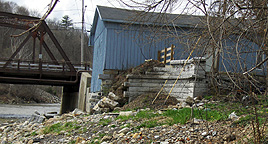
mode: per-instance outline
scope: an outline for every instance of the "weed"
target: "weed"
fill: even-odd
[[[137,129],[138,129],[142,127],[150,128],[155,127],[161,125],[161,123],[158,123],[157,120],[148,120],[150,121],[146,121],[141,124],[138,126],[137,125]]]
[[[120,119],[122,121],[126,121],[126,120],[134,118],[134,116],[119,116],[115,119],[119,120]]]
[[[70,144],[75,144],[76,142],[77,141],[73,140],[68,143]]]
[[[61,123],[57,123],[50,126],[44,128],[43,132],[44,134],[53,133],[58,133],[58,134],[62,131],[69,131],[78,129],[82,126],[77,125],[77,123],[75,122],[68,122],[64,124]]]
[[[170,117],[174,120],[173,121],[169,121],[168,124],[171,125],[177,123],[185,124],[190,118],[191,113],[191,109],[189,108],[183,108],[185,109],[177,110],[168,110],[162,114],[165,116]]]
[[[204,96],[205,99],[209,100],[213,98],[212,94],[211,96]]]
[[[104,137],[106,134],[102,133],[100,133],[98,134],[100,139]]]
[[[63,125],[61,123],[57,123],[50,126],[46,127],[45,128],[43,131],[44,134],[53,133],[58,133],[62,130],[59,128]]]
[[[31,136],[35,136],[39,134],[35,131],[31,133]]]
[[[99,124],[103,126],[106,126],[113,120],[109,119],[101,119],[99,122]]]
[[[143,119],[147,119],[152,118],[160,115],[152,112],[154,111],[141,111],[139,112],[138,112],[135,118],[136,120]]]
[[[190,119],[191,115],[191,109],[189,108],[184,108],[180,110],[168,110],[162,114],[164,115],[164,116],[172,118],[173,120],[168,122],[169,125],[172,125],[178,123],[182,124],[186,124],[186,122]],[[210,110],[204,111],[205,110],[194,109],[194,117],[200,119],[204,119],[210,121],[219,120],[223,120],[228,118],[228,116],[223,114],[218,111],[214,110]]]

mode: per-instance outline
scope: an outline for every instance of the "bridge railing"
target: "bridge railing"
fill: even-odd
[[[9,61],[8,65],[6,65],[6,62],[9,60],[1,60],[0,58],[0,69],[10,69],[19,71],[20,70],[41,71],[58,72],[67,72],[71,71],[66,62],[59,63],[57,62],[59,64],[52,63],[54,62],[42,61],[41,63],[37,61],[37,62],[34,63],[33,61],[21,60],[13,60]],[[78,64],[73,64],[74,67],[76,71],[81,70],[87,70],[91,71],[91,69],[88,64],[82,64],[84,65]]]

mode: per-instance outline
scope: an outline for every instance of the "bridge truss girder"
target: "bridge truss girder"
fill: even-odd
[[[28,33],[27,37],[22,41],[15,51],[9,58],[1,68],[0,73],[9,73],[10,71],[8,67],[14,59],[31,37],[33,38],[33,52],[32,59],[31,63],[35,63],[35,49],[36,37],[40,42],[40,50],[39,54],[43,55],[42,54],[42,47],[46,51],[51,60],[54,65],[59,65],[59,63],[44,40],[44,36],[46,35],[50,38],[54,45],[57,50],[64,60],[64,62],[69,69],[63,69],[60,75],[57,85],[60,85],[61,81],[63,84],[66,80],[66,84],[71,83],[75,83],[77,80],[77,71],[71,62],[62,48],[54,35],[44,20],[40,20],[40,18],[33,17],[22,15],[15,14],[4,12],[0,12],[0,26],[8,27],[18,29],[25,30],[24,34]],[[49,84],[51,82],[52,84],[56,78],[57,80],[57,74],[55,72],[51,73],[53,78],[49,77],[50,73],[43,71],[42,57],[39,57],[39,66],[38,71],[39,78],[36,78],[36,75],[30,77],[27,79],[33,81],[36,79],[41,83]],[[19,67],[20,63],[18,61],[18,67],[15,71],[20,74],[17,79],[18,83],[25,78]],[[48,79],[42,79],[42,75],[47,74]],[[6,81],[15,81],[13,77],[6,76],[11,80]],[[1,77],[0,75],[0,81],[5,78],[5,76]],[[12,82],[7,82],[10,83]]]

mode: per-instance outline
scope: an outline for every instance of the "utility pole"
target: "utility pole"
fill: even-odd
[[[81,38],[81,66],[83,66],[84,62],[84,11],[85,13],[84,8],[84,0],[82,0],[82,23]]]

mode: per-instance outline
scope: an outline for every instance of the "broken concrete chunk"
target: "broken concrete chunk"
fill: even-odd
[[[115,101],[105,97],[100,101],[103,103],[104,107],[111,108],[109,109],[114,109],[119,103]]]
[[[96,104],[93,108],[94,111],[100,111],[100,108],[98,104]]]
[[[44,116],[39,116],[38,121],[37,119],[37,123],[43,123],[45,121],[46,117]]]
[[[112,100],[116,101],[120,101],[121,98],[113,93],[114,92],[109,92],[108,97],[109,98]]]

